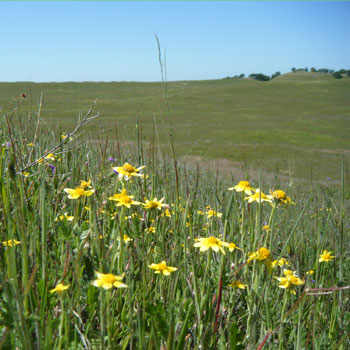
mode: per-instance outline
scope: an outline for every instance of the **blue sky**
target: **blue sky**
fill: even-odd
[[[102,1],[56,2],[2,2],[0,4],[1,61],[0,68],[0,81],[157,81],[161,78],[155,34],[159,37],[161,48],[166,50],[167,80],[190,80],[217,79],[238,74],[288,72],[292,67],[341,68],[350,69],[350,2],[325,2],[253,1],[249,2],[231,1],[198,1],[188,2],[182,1],[106,2]]]

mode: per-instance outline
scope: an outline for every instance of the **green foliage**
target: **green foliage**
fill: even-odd
[[[270,79],[270,77],[261,73],[253,73],[249,75],[250,78],[260,81],[269,81]]]
[[[281,74],[278,70],[276,73],[272,74],[271,79],[273,79],[281,75]]]
[[[338,79],[342,79],[343,77],[343,75],[341,71],[336,71],[338,72],[335,72],[332,74],[334,78]]]
[[[67,138],[50,157],[39,163],[38,159],[62,141],[60,130],[51,129],[33,114],[26,125],[19,123],[23,117],[18,104],[6,122],[2,119],[0,174],[1,247],[0,252],[0,347],[7,349],[76,349],[255,349],[259,346],[272,349],[307,348],[311,343],[319,348],[346,347],[348,342],[350,295],[349,223],[350,193],[344,165],[339,185],[285,182],[276,175],[273,180],[246,175],[228,180],[215,173],[157,155],[162,153],[156,142],[145,142],[140,138],[135,151],[117,142],[91,142],[89,133],[83,138],[80,132]],[[252,186],[269,194],[269,189],[284,189],[295,204],[284,205],[280,202],[248,203],[246,193],[227,190],[241,180],[249,180]],[[147,210],[142,206],[121,207],[109,198],[124,188],[138,201],[164,197],[169,213],[162,209]],[[195,245],[196,239],[209,237],[236,244],[240,249],[231,250],[224,246],[225,254],[210,249],[202,252]],[[91,284],[96,278],[96,272],[121,276],[127,288],[102,289]],[[284,268],[295,271],[306,283],[295,287],[296,296],[278,286]],[[146,168],[141,171],[147,176],[133,177],[128,181],[119,178],[111,168],[122,166],[125,162]],[[94,194],[70,200],[65,188],[77,188],[81,180],[90,180]],[[148,266],[163,261],[177,269],[168,276],[154,273]],[[254,258],[248,253],[257,252],[263,246],[271,251],[271,260]],[[325,248],[336,257],[328,262],[319,262],[319,256]],[[285,258],[290,265],[269,268],[269,262]],[[50,292],[60,283],[70,287],[60,294]],[[229,284],[238,280],[247,285],[245,289],[233,288]],[[20,241],[18,245],[3,244],[9,241]],[[209,206],[217,213],[209,217]],[[124,234],[133,239],[126,244]],[[149,232],[148,227],[154,227],[156,232]],[[263,229],[265,223],[269,224],[269,230]]]

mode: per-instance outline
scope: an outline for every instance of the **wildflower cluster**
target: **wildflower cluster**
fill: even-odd
[[[285,185],[273,185],[268,193],[264,185],[245,180],[228,186],[223,179],[181,167],[153,157],[148,158],[148,149],[140,147],[139,164],[119,160],[130,156],[119,149],[115,154],[106,154],[113,150],[113,143],[106,141],[105,148],[86,152],[83,144],[73,148],[74,134],[57,132],[58,147],[54,148],[34,130],[29,129],[25,138],[12,133],[11,143],[19,146],[12,150],[8,140],[2,140],[0,171],[2,175],[0,203],[0,231],[2,235],[0,250],[0,302],[1,344],[3,348],[43,349],[98,348],[110,349],[147,348],[197,349],[234,347],[256,349],[262,346],[277,348],[326,348],[334,342],[339,348],[344,347],[347,339],[344,330],[350,328],[345,309],[349,302],[349,264],[345,251],[348,239],[347,191],[337,197],[328,187],[319,197],[314,185],[312,200],[302,185],[298,191],[291,181]],[[319,334],[321,328],[324,334],[314,337],[315,329]],[[6,135],[9,123],[0,136]],[[299,199],[294,206],[292,198]]]
[[[269,195],[267,195],[260,190],[262,189],[252,187],[248,181],[240,181],[238,185],[229,188],[227,189],[231,191],[235,190],[237,192],[243,192],[248,195],[245,199],[249,203],[256,202],[260,203],[267,202],[271,204],[271,205],[276,204],[283,204],[287,205],[294,204],[291,200],[286,194],[283,190],[279,190],[271,191]]]
[[[69,188],[65,188],[64,190],[67,194],[68,192],[68,198],[71,199],[78,199],[83,196],[87,196],[88,197],[92,195],[95,191],[91,186],[91,179],[88,181],[81,180],[79,185],[75,188],[73,189]]]

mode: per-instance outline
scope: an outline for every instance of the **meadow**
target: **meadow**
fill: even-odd
[[[1,223],[0,272],[0,348],[5,349],[248,349],[348,349],[350,345],[350,233],[349,226],[350,190],[345,161],[329,163],[336,183],[319,183],[264,176],[263,168],[253,177],[245,167],[241,176],[222,177],[218,172],[178,162],[176,140],[189,129],[174,122],[174,144],[170,135],[168,146],[173,157],[162,156],[162,147],[156,136],[148,137],[147,123],[134,124],[134,148],[116,137],[112,143],[100,127],[100,117],[95,108],[85,107],[88,101],[83,99],[68,112],[69,103],[50,105],[50,93],[46,95],[47,100],[36,109],[28,110],[27,100],[18,96],[1,114],[0,203]],[[339,104],[333,108],[327,101],[319,102],[320,119],[316,123],[320,130],[331,122],[324,116],[335,113],[334,123],[346,124],[346,97],[333,93]],[[151,103],[145,95],[144,104],[132,103],[131,96],[139,85],[130,84],[128,105],[141,115],[151,111],[140,107]],[[342,143],[335,146],[347,148],[344,126],[337,131],[330,129]],[[60,112],[67,123],[54,128],[46,116],[56,119]],[[203,106],[194,104],[192,95],[188,105],[200,120]],[[260,131],[248,117],[243,127],[248,133]],[[235,81],[216,82],[223,88],[240,90]],[[307,128],[313,120],[311,115],[295,120]],[[76,88],[81,85],[66,83],[63,92]],[[217,104],[216,120],[220,119],[223,104]],[[120,94],[115,93],[116,101],[110,107],[123,103]],[[302,103],[296,107],[305,116],[308,110]],[[182,87],[177,83],[169,88],[171,109],[171,91]],[[204,88],[192,82],[192,92]],[[340,92],[349,82],[337,82]],[[215,133],[215,120],[207,128]],[[148,129],[155,128],[150,115]],[[98,103],[107,106],[102,94]],[[259,82],[238,82],[254,86]],[[59,83],[52,91],[58,91]]]
[[[59,122],[62,132],[72,129],[81,110],[88,109],[92,101],[97,98],[97,108],[101,113],[98,124],[94,124],[95,135],[89,134],[93,140],[105,139],[116,140],[118,134],[120,144],[128,144],[136,139],[136,122],[141,127],[144,143],[155,143],[166,155],[171,156],[172,152],[169,146],[169,133],[172,133],[178,158],[212,168],[218,167],[222,173],[244,176],[245,170],[258,176],[256,169],[263,169],[265,176],[272,178],[277,175],[286,179],[301,179],[309,181],[339,181],[339,170],[344,158],[348,161],[350,146],[350,78],[335,79],[329,74],[299,72],[285,74],[268,82],[261,82],[250,79],[224,79],[220,80],[168,82],[165,90],[161,83],[116,82],[106,83],[101,82],[33,83],[0,83],[0,105],[4,114],[13,109],[12,103],[22,92],[28,95],[21,107],[22,116],[37,111],[42,93],[42,119],[52,127]],[[99,124],[101,129],[96,131]]]

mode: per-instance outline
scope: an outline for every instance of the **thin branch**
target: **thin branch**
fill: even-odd
[[[95,99],[92,105],[86,114],[81,120],[80,116],[79,119],[76,125],[74,130],[70,133],[69,133],[67,138],[63,140],[58,144],[38,158],[34,161],[30,163],[23,168],[19,170],[16,174],[20,174],[27,169],[31,167],[36,164],[37,164],[37,162],[45,158],[48,154],[53,153],[68,141],[68,137],[71,137],[76,134],[81,127],[92,120],[97,118],[100,117],[100,112],[93,116],[90,116],[96,104],[97,100],[98,99]]]

